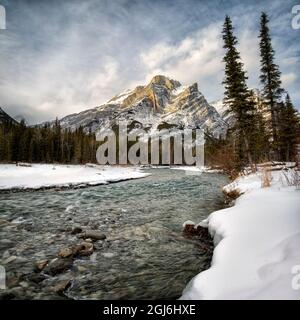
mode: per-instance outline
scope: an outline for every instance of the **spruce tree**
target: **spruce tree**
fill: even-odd
[[[267,14],[263,12],[261,15],[260,26],[260,45],[261,67],[260,72],[261,70],[260,80],[263,87],[263,94],[271,114],[271,127],[273,144],[273,148],[275,157],[278,161],[280,151],[279,150],[278,132],[279,128],[279,118],[280,109],[279,111],[280,104],[279,104],[283,91],[281,87],[281,82],[280,78],[281,74],[278,65],[274,62],[275,58],[275,52],[272,46],[270,33],[268,25],[269,21]]]
[[[246,81],[247,77],[245,72],[243,69],[243,64],[241,61],[240,54],[236,47],[238,43],[237,38],[234,36],[233,31],[234,29],[230,17],[226,16],[223,28],[223,35],[225,54],[223,60],[225,63],[225,78],[223,82],[225,86],[224,99],[224,104],[228,106],[229,113],[232,114],[235,120],[235,124],[230,134],[233,136],[237,161],[237,165],[240,169],[247,164],[252,165],[252,157],[250,147],[250,138],[253,131],[253,127],[255,107],[250,98],[250,92],[248,89]]]
[[[281,156],[283,160],[288,161],[294,160],[295,153],[295,149],[297,142],[299,126],[299,115],[297,111],[294,107],[291,101],[289,94],[287,94],[285,102],[282,106],[281,111],[279,115],[280,122],[279,131],[279,144],[281,152]]]

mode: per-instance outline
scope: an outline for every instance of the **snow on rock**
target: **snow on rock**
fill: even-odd
[[[185,221],[183,224],[183,228],[184,228],[188,225],[195,225],[195,223],[193,221],[189,220]]]
[[[261,188],[261,178],[259,173],[240,178],[233,184],[224,188],[230,190],[236,188],[245,193],[236,200],[235,206],[212,213],[204,223],[208,224],[209,232],[213,236],[215,245],[211,268],[199,274],[190,281],[183,293],[181,299],[300,299],[300,288],[299,273],[297,281],[295,271],[300,270],[300,191],[291,186],[287,187],[282,183],[282,172],[272,172],[272,185],[268,188]],[[298,280],[298,286],[294,286]]]
[[[144,177],[150,174],[139,171],[139,169],[132,167],[127,167],[88,165],[89,166],[79,165],[60,165],[38,164],[34,164],[30,167],[22,167],[11,164],[0,164],[0,190],[19,189],[37,189],[45,187],[64,187],[78,185],[94,185]]]

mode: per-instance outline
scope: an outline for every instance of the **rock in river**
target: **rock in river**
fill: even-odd
[[[83,231],[81,227],[76,225],[75,227],[74,225],[73,229],[72,227],[71,234],[74,234],[72,235],[80,233]]]
[[[74,250],[73,249],[68,247],[69,248],[61,248],[58,254],[58,256],[62,258],[66,258],[72,256],[74,254]]]
[[[44,272],[52,276],[56,276],[55,275],[63,272],[66,271],[71,268],[73,264],[73,260],[70,258],[57,258],[55,259],[54,259],[45,267]]]
[[[73,247],[73,249],[74,255],[87,256],[92,254],[93,252],[93,244],[89,242],[82,242],[82,243]]]
[[[94,230],[87,230],[81,234],[81,237],[85,239],[88,238],[92,239],[93,240],[102,240],[106,239],[106,235],[101,233],[101,232]]]
[[[40,272],[41,271],[46,267],[49,261],[46,259],[42,260],[40,260],[36,262],[36,266],[35,267],[36,271]]]
[[[80,256],[87,256],[92,254],[94,249],[93,244],[85,241],[79,244],[75,245],[74,245],[71,247],[61,248],[58,254],[58,255],[60,258],[64,258]]]

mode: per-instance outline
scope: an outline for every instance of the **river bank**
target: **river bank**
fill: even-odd
[[[14,164],[0,164],[0,192],[2,193],[24,191],[47,190],[55,188],[60,189],[80,188],[134,179],[146,177],[149,173],[141,172],[138,167],[102,166],[93,164],[81,165],[35,164],[23,164],[17,166]]]
[[[262,188],[262,173],[252,174],[239,178],[232,183],[224,187],[224,191],[228,193],[236,192],[242,195],[236,201],[234,206],[212,213],[208,218],[201,222],[201,226],[207,226],[210,233],[214,240],[215,247],[211,267],[207,270],[202,272],[192,279],[182,294],[181,299],[300,299],[299,273],[300,255],[299,249],[300,241],[300,201],[299,178],[293,169],[285,172],[275,171],[271,173],[270,187]],[[298,179],[298,188],[297,183],[295,179]]]

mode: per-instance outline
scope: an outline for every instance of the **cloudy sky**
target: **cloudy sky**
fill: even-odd
[[[239,41],[239,49],[249,77],[249,87],[259,87],[259,68],[258,41],[259,17],[262,9],[269,14],[271,21],[270,25],[277,62],[281,68],[283,85],[290,93],[296,107],[300,110],[300,29],[294,30],[291,25],[292,17],[292,7],[297,4],[297,0],[246,1],[156,0],[80,0],[60,1],[0,0],[6,10],[7,22],[7,30],[0,30],[0,105],[11,115],[24,117],[31,124],[60,117],[102,104],[117,93],[147,82],[154,74],[163,74],[187,84],[198,82],[200,90],[209,101],[222,98],[223,89],[221,84],[223,76],[221,29],[225,14],[229,14],[233,21]]]

